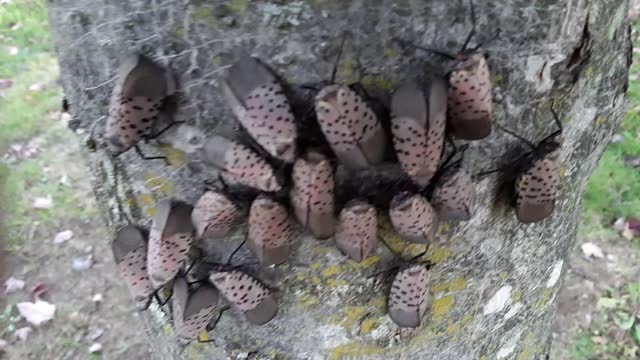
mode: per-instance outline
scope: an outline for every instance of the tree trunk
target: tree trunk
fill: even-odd
[[[281,311],[270,324],[252,327],[237,314],[225,315],[211,335],[217,344],[191,344],[184,352],[171,334],[169,310],[153,307],[145,315],[153,348],[160,359],[342,359],[546,359],[556,299],[580,218],[581,201],[588,179],[623,116],[631,52],[625,0],[494,0],[476,1],[477,33],[471,44],[482,43],[481,50],[487,54],[494,84],[495,122],[515,131],[536,142],[555,129],[549,108],[552,103],[564,122],[561,189],[554,213],[543,222],[525,225],[517,221],[511,208],[495,202],[498,174],[477,180],[478,204],[474,217],[465,223],[441,225],[428,253],[435,266],[431,277],[430,308],[418,330],[401,330],[387,317],[385,305],[389,282],[369,275],[390,266],[384,249],[362,266],[345,259],[332,243],[305,238],[288,265],[262,270],[260,278],[278,290]],[[344,32],[349,32],[337,79],[343,82],[361,81],[369,91],[389,90],[425,62],[434,63],[436,58],[395,42],[394,38],[453,52],[458,50],[471,29],[470,8],[466,1],[435,0],[315,1],[198,1],[142,1],[49,0],[49,15],[61,68],[62,83],[74,117],[73,129],[85,136],[95,121],[106,115],[118,62],[133,49],[152,56],[176,74],[183,99],[175,116],[188,122],[143,146],[145,153],[168,155],[171,167],[160,161],[142,161],[132,150],[113,160],[105,151],[86,151],[96,194],[110,230],[127,222],[129,218],[148,227],[155,201],[168,195],[194,203],[202,192],[203,173],[197,171],[197,151],[208,135],[236,121],[220,95],[219,76],[241,48],[266,61],[290,82],[305,83],[328,79]],[[464,164],[473,174],[505,164],[504,150],[516,147],[515,139],[496,129],[488,139],[472,142]]]

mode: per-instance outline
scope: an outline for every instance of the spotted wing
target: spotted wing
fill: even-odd
[[[248,236],[251,248],[253,249],[261,263],[266,266],[285,262],[289,255],[294,238],[294,232],[286,208],[281,204],[265,195],[259,195],[253,202],[250,209],[249,218],[249,232]]]
[[[436,184],[431,199],[434,208],[440,218],[444,220],[465,221],[470,219],[474,211],[476,195],[475,187],[469,174],[463,169],[456,170],[456,172],[449,174]]]
[[[446,115],[446,89],[442,81],[437,79],[426,85],[419,85],[414,82],[410,82],[400,87],[393,95],[391,104],[392,120],[391,128],[397,157],[404,172],[408,174],[415,183],[421,186],[426,186],[437,171],[443,147]],[[427,88],[429,96],[427,101],[423,88]]]
[[[229,177],[233,180],[244,185],[268,192],[278,191],[282,188],[276,177],[272,166],[257,154],[247,147],[238,143],[217,135],[213,135],[207,141],[204,146],[203,153],[203,159],[206,163],[215,167],[221,170]]]
[[[297,132],[292,111],[283,89],[273,74],[259,61],[250,57],[245,57],[232,66],[225,80],[225,96],[239,121],[251,136],[268,152],[273,156],[287,162],[293,162],[295,155],[295,148]]]
[[[170,200],[164,200],[155,207],[158,208],[170,208],[168,214],[165,218],[165,211],[157,211],[153,220],[151,237],[148,252],[148,263],[149,275],[155,288],[159,288],[174,278],[187,258],[193,241],[193,226],[191,222],[191,215],[192,207],[182,202],[174,202]],[[163,227],[157,224],[165,223]]]
[[[316,98],[315,108],[318,121],[325,137],[338,157],[339,161],[349,168],[354,169],[362,169],[380,163],[383,159],[386,140],[383,129],[374,112],[364,100],[354,91],[343,85],[329,85],[320,91]]]
[[[292,174],[293,185],[289,195],[297,220],[318,239],[326,239],[332,236],[335,228],[334,207],[334,197],[335,181],[332,167],[328,159],[319,153],[312,152],[296,160],[293,167]]]
[[[455,70],[450,73],[449,80],[448,102],[449,108],[449,123],[455,136],[461,139],[470,140],[477,140],[487,137],[491,132],[491,120],[493,107],[492,94],[492,88],[489,70],[485,57],[481,54],[474,54],[464,61],[461,69]]]
[[[338,248],[350,258],[355,261],[359,262],[367,258],[377,247],[378,242],[377,233],[377,218],[376,209],[371,205],[365,202],[359,200],[355,200],[349,202],[340,213],[334,237]]]
[[[559,160],[560,148],[534,160],[531,166],[516,178],[516,215],[521,222],[528,223],[541,221],[552,213],[554,209],[556,199],[560,184],[560,164]]]
[[[391,201],[389,213],[391,221],[398,235],[406,241],[418,243],[426,243],[432,239],[435,227],[436,219],[434,211],[426,198],[418,194],[413,194],[404,192],[395,196]]]
[[[194,340],[204,331],[215,314],[219,296],[217,289],[209,285],[202,285],[194,291],[189,294],[187,282],[184,278],[176,278],[174,285],[174,289],[172,297],[173,301],[173,311],[174,327],[177,335],[181,338],[187,340]]]
[[[147,240],[138,228],[132,225],[129,225],[119,230],[112,243],[112,250],[115,262],[121,276],[124,280],[128,287],[130,292],[138,302],[146,301],[153,292],[153,287],[149,279],[147,272]]]
[[[138,142],[150,129],[152,125],[158,118],[159,111],[169,90],[169,86],[164,69],[149,59],[141,55],[133,55],[126,59],[120,67],[117,76],[117,82],[112,92],[105,132],[105,139],[113,155],[117,155],[127,150]]]
[[[401,327],[418,327],[426,310],[428,294],[428,286],[430,275],[429,271],[422,265],[415,265],[398,272],[393,282],[388,301],[388,307],[389,315],[396,324]]]
[[[210,276],[210,280],[218,289],[223,296],[236,307],[244,313],[248,321],[254,324],[261,325],[270,321],[276,314],[278,310],[278,305],[270,290],[257,280],[246,273],[236,270],[215,272]]]
[[[238,221],[240,216],[240,211],[236,204],[223,194],[219,192],[211,191],[206,191],[199,199],[195,206],[191,215],[192,222],[194,225],[198,238],[221,238],[227,235]]]

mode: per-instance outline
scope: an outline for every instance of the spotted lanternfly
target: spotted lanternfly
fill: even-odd
[[[398,234],[403,240],[416,243],[427,243],[432,239],[437,223],[437,218],[432,207],[427,199],[421,195],[408,192],[401,192],[393,198],[390,204],[389,215],[394,228]]]
[[[337,247],[345,254],[354,261],[359,262],[367,258],[370,254],[376,250],[378,244],[377,229],[377,216],[376,209],[370,204],[358,199],[355,199],[348,202],[340,213],[334,237]]]
[[[125,280],[130,292],[137,302],[146,302],[144,308],[148,307],[151,297],[154,293],[154,289],[147,273],[147,240],[145,236],[138,228],[133,225],[128,225],[118,231],[112,243],[112,250],[116,265],[122,278]]]
[[[211,274],[209,279],[218,289],[225,298],[237,308],[243,312],[249,322],[253,324],[260,325],[265,324],[276,316],[278,309],[278,303],[268,288],[256,279],[241,271],[237,270],[230,270],[228,271],[218,271]]]
[[[560,163],[559,159],[561,148],[559,143],[552,141],[538,145],[532,156],[530,166],[523,170],[517,178],[515,183],[517,199],[516,200],[516,215],[520,221],[526,223],[537,222],[543,220],[553,212],[555,206],[555,202],[560,185]]]
[[[315,107],[317,119],[324,135],[340,162],[349,169],[363,169],[382,162],[386,145],[386,137],[382,126],[375,113],[361,96],[346,85],[334,85],[325,86],[317,95],[315,99]]]
[[[479,53],[462,53],[455,58],[458,62],[454,69],[449,74],[448,107],[448,122],[452,134],[459,139],[470,140],[477,140],[485,138],[490,135],[492,127],[492,114],[493,110],[492,87],[489,70],[485,56]]]
[[[252,203],[249,214],[249,227],[248,238],[250,246],[258,258],[261,264],[266,266],[283,263],[289,256],[294,238],[294,232],[293,227],[286,209],[283,205],[264,194],[260,194]]]
[[[192,207],[185,203],[166,199],[158,202],[155,208],[156,212],[153,218],[150,234],[150,239],[148,253],[148,271],[151,281],[156,289],[161,287],[174,278],[187,258],[194,238],[194,229],[191,220]]]
[[[394,92],[391,102],[391,126],[396,154],[404,172],[408,174],[413,181],[420,186],[426,186],[435,174],[443,151],[447,104],[446,99],[446,86],[443,80],[435,79],[429,83],[408,82]]]
[[[454,61],[448,74],[449,83],[448,88],[448,124],[451,134],[460,139],[469,140],[477,140],[485,138],[491,134],[493,105],[492,96],[492,87],[489,70],[485,55],[477,51],[481,44],[469,49],[468,45],[475,33],[475,13],[473,4],[470,0],[472,29],[458,54],[453,55],[441,51],[417,47],[417,48],[437,54]]]
[[[562,125],[555,111],[551,109],[554,119],[559,129],[545,138],[536,145],[509,130],[497,125],[498,128],[523,141],[531,150],[516,161],[514,172],[516,175],[514,188],[515,192],[514,204],[517,218],[524,223],[539,222],[549,216],[554,210],[556,197],[560,187],[560,160],[561,144],[554,139],[562,133]],[[481,175],[497,171],[497,170],[481,173]]]
[[[292,180],[293,186],[290,192],[291,204],[298,221],[318,239],[326,239],[332,236],[335,228],[334,206],[334,194],[335,184],[333,168],[329,160],[321,154],[316,152],[309,152],[303,157],[298,158],[294,164],[292,172]]]
[[[468,172],[462,168],[449,171],[439,178],[434,188],[431,198],[431,202],[438,215],[441,220],[464,221],[469,220],[473,214],[475,205],[476,194],[475,187]]]
[[[239,209],[234,202],[221,192],[215,191],[206,191],[199,199],[195,206],[191,215],[192,222],[196,230],[196,234],[198,238],[221,238],[227,235],[238,221],[241,214]]]
[[[400,327],[409,327],[413,328],[418,327],[427,308],[428,288],[430,276],[430,272],[425,265],[413,265],[398,272],[394,278],[388,300],[388,312],[391,319]]]
[[[212,135],[204,145],[203,161],[221,170],[224,177],[238,183],[264,191],[269,192],[279,191],[282,188],[275,174],[272,166],[264,159],[247,147],[238,143],[218,135]]]
[[[272,156],[287,162],[293,162],[295,157],[297,132],[294,116],[281,84],[270,70],[258,60],[247,56],[240,60],[231,67],[225,79],[223,88],[226,99],[239,121],[255,141],[261,146]]]
[[[172,298],[173,323],[175,331],[178,337],[187,341],[191,341],[197,338],[201,333],[207,329],[208,325],[214,317],[219,299],[219,294],[217,289],[211,285],[203,284],[194,291],[189,291],[189,286],[185,278],[179,277],[175,279]]]
[[[127,58],[118,69],[117,82],[113,90],[105,132],[105,139],[110,152],[114,157],[135,146],[144,136],[148,135],[153,125],[162,115],[162,108],[172,86],[169,81],[164,69],[145,56],[137,54]]]

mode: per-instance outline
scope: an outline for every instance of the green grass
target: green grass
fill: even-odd
[[[617,217],[640,217],[640,170],[624,164],[624,156],[640,157],[640,78],[640,56],[634,53],[634,62],[630,71],[630,80],[628,92],[630,103],[629,109],[618,132],[624,138],[622,142],[609,145],[591,179],[584,200],[584,223],[590,223],[595,219],[603,226],[609,226]],[[640,42],[636,37],[634,46],[640,46]],[[640,25],[635,25],[636,30],[640,30]]]
[[[27,69],[29,63],[33,57],[50,51],[51,47],[49,36],[46,7],[45,2],[41,0],[15,0],[8,4],[0,5],[0,78],[9,78]],[[11,55],[6,49],[10,47],[16,47],[18,51],[17,55]]]
[[[49,37],[45,0],[15,0],[9,4],[0,5],[0,78],[13,80],[13,86],[3,91],[4,95],[0,100],[0,153],[17,143],[23,144],[35,137],[40,137],[48,150],[30,159],[21,159],[14,163],[0,166],[0,178],[2,182],[1,199],[8,238],[4,245],[10,249],[20,245],[32,224],[37,222],[45,226],[59,226],[70,218],[87,216],[95,210],[83,208],[73,188],[59,184],[59,169],[66,169],[64,152],[73,151],[68,138],[75,136],[59,121],[52,119],[49,113],[60,109],[62,94],[60,87],[56,84],[58,70]],[[48,210],[33,210],[31,205],[35,197],[49,195],[53,198],[54,206]],[[7,48],[12,46],[18,48],[17,55],[10,55]],[[36,90],[29,90],[36,83],[43,88]],[[47,172],[46,168],[55,170]]]

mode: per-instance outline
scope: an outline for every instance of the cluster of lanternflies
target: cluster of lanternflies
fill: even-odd
[[[473,214],[475,194],[472,178],[458,162],[442,161],[447,136],[463,140],[479,140],[488,136],[492,129],[492,102],[490,74],[485,57],[476,51],[463,51],[449,59],[451,66],[446,76],[408,80],[392,92],[385,119],[371,106],[372,98],[355,86],[333,83],[313,92],[308,119],[296,120],[285,86],[278,76],[260,60],[246,56],[231,66],[222,83],[225,98],[241,127],[250,137],[249,143],[216,135],[209,136],[201,151],[201,160],[221,177],[223,186],[208,188],[194,206],[172,199],[158,202],[149,233],[133,224],[118,230],[112,245],[114,257],[121,274],[135,298],[148,306],[160,289],[171,285],[173,324],[178,337],[191,341],[210,328],[222,298],[242,313],[248,322],[261,325],[270,321],[278,313],[278,302],[269,287],[237,266],[219,264],[212,267],[208,278],[191,283],[187,280],[190,250],[197,240],[226,238],[243,219],[245,213],[230,189],[234,186],[254,190],[248,204],[248,228],[245,240],[262,266],[280,265],[288,259],[298,236],[296,222],[319,241],[333,238],[338,249],[353,261],[360,262],[375,252],[379,241],[377,233],[379,212],[385,212],[398,235],[407,242],[427,244],[433,239],[436,219],[451,221],[469,220]],[[149,136],[153,126],[164,114],[163,104],[169,93],[165,69],[142,55],[133,55],[121,65],[111,101],[105,133],[105,142],[114,156],[122,153]],[[559,130],[536,145],[524,140],[532,148],[515,163],[514,205],[517,218],[524,223],[541,221],[552,212],[559,185],[559,144],[555,140]],[[397,193],[382,211],[365,198],[356,197],[340,204],[336,201],[336,170],[339,166],[348,172],[356,173],[389,162],[389,150],[412,186]],[[430,265],[413,261],[397,271],[388,298],[388,314],[400,327],[418,327],[426,310]],[[313,149],[305,147],[299,136],[299,121],[316,122],[329,148]]]

